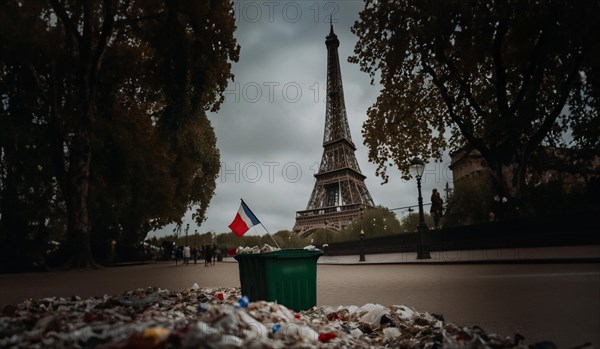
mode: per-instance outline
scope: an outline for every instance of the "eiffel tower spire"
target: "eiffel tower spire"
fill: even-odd
[[[327,95],[326,120],[323,144],[324,146],[328,143],[343,139],[349,142],[354,149],[354,145],[352,141],[346,113],[341,73],[338,53],[339,41],[333,30],[333,25],[331,22],[331,28],[330,33],[326,38],[328,71],[327,72]]]
[[[360,215],[362,207],[375,205],[364,182],[365,177],[361,172],[355,156],[356,147],[352,140],[346,112],[338,51],[339,41],[337,36],[334,32],[332,23],[330,23],[330,32],[325,41],[327,49],[327,91],[325,124],[323,140],[323,153],[318,173],[315,174],[316,182],[307,206],[306,210],[297,212],[294,230],[302,234],[317,228],[339,229],[348,224]]]

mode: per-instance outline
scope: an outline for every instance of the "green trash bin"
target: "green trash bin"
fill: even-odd
[[[316,276],[317,260],[323,252],[319,250],[287,249],[277,251],[255,254],[239,254],[234,257],[238,262],[242,294],[248,296],[251,301],[261,300],[274,301],[296,311],[306,310],[316,305]]]

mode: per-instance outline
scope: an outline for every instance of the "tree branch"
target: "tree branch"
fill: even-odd
[[[485,157],[489,154],[489,150],[482,141],[475,136],[472,131],[468,129],[468,128],[461,118],[454,110],[452,99],[445,85],[439,78],[434,69],[425,62],[424,58],[422,58],[421,63],[424,69],[432,78],[433,82],[438,88],[447,108],[449,115],[459,128],[462,134],[467,140],[470,143]]]
[[[124,25],[130,25],[131,30],[138,35],[144,31],[139,27],[138,23],[143,21],[148,20],[158,19],[164,16],[165,12],[159,12],[154,14],[144,16],[136,17],[132,17],[125,13],[125,18],[115,21],[114,26],[119,28]]]
[[[104,18],[102,28],[99,39],[92,58],[92,75],[96,76],[101,65],[101,59],[104,53],[110,37],[112,33],[114,23],[113,0],[104,0]]]
[[[143,16],[136,17],[129,14],[127,10],[128,10],[129,6],[130,6],[131,0],[127,0],[124,4],[123,6],[124,19],[116,21],[115,25],[118,26],[122,24],[123,23],[135,24],[135,23],[150,19],[156,19],[160,18],[164,15],[164,11],[160,11],[160,12]]]
[[[506,79],[506,75],[501,51],[503,39],[508,30],[507,18],[502,17],[499,20],[492,46],[492,56],[495,68],[496,82],[497,99],[499,111],[502,117],[507,118],[510,116],[508,107]]]
[[[92,38],[93,30],[92,25],[93,15],[93,11],[92,7],[91,0],[83,0],[83,42],[86,46],[84,50],[80,50],[80,56],[83,51],[87,55],[89,54],[91,57],[91,49],[92,45],[91,44],[93,40]]]
[[[82,39],[81,35],[78,31],[76,26],[71,19],[63,6],[59,2],[58,0],[49,0],[52,7],[57,15],[63,23],[68,32],[70,32],[77,40],[79,45],[81,45],[81,41]]]
[[[448,68],[460,84],[461,90],[466,96],[470,106],[472,107],[480,118],[485,119],[487,116],[476,101],[471,91],[470,85],[466,81],[466,80],[461,77],[456,68],[452,62],[449,57],[448,57],[443,53],[439,53],[441,58],[442,63],[445,63]]]
[[[516,112],[519,106],[522,102],[526,94],[526,92],[533,78],[533,76],[538,66],[538,59],[540,56],[541,48],[545,40],[546,34],[545,36],[546,31],[542,30],[542,32],[538,38],[531,55],[531,58],[528,67],[523,76],[523,80],[521,86],[517,95],[515,99],[509,109],[510,115],[515,115]]]
[[[527,143],[525,150],[529,152],[540,143],[548,133],[564,107],[571,91],[571,86],[579,75],[579,71],[583,58],[583,53],[579,51],[567,78],[562,85],[562,90],[561,95],[553,110],[550,113],[545,119],[540,126]]]

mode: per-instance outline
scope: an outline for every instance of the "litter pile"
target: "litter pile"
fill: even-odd
[[[263,247],[256,246],[250,247],[243,247],[241,246],[237,248],[236,253],[237,254],[246,254],[263,253],[276,251],[280,250],[280,248],[274,247],[267,244],[265,244],[261,246]]]
[[[517,334],[514,338],[502,338],[493,334],[487,334],[479,327],[463,328],[444,321],[442,316],[418,312],[407,306],[384,306],[372,303],[361,306],[317,307],[298,313],[276,303],[263,301],[251,302],[244,296],[240,296],[240,288],[200,288],[195,284],[191,289],[180,292],[152,288],[130,291],[118,296],[108,296],[83,299],[78,297],[29,300],[23,303],[4,307],[0,320],[0,347],[57,348],[69,347],[110,349],[129,348],[209,348],[222,349],[245,348],[376,348],[386,347],[401,348],[528,348],[523,343],[523,337]]]
[[[241,246],[239,247],[235,250],[236,254],[250,254],[261,253],[272,252],[281,250],[281,248],[268,245],[269,244],[265,244],[261,246],[263,247],[255,246],[250,247],[246,246]],[[319,249],[312,245],[308,245],[303,248],[305,250],[312,251],[317,250]]]

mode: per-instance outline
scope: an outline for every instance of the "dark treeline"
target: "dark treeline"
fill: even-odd
[[[85,267],[108,263],[118,254],[122,259],[135,258],[140,244],[149,230],[180,220],[187,210],[195,207],[194,219],[201,224],[214,191],[220,162],[215,135],[206,114],[208,110],[217,111],[223,99],[222,93],[231,77],[231,62],[238,60],[239,48],[234,37],[233,3],[229,1],[189,2],[104,1],[8,0],[0,3],[0,271],[40,268],[48,263],[47,256],[52,255],[54,264]]]

